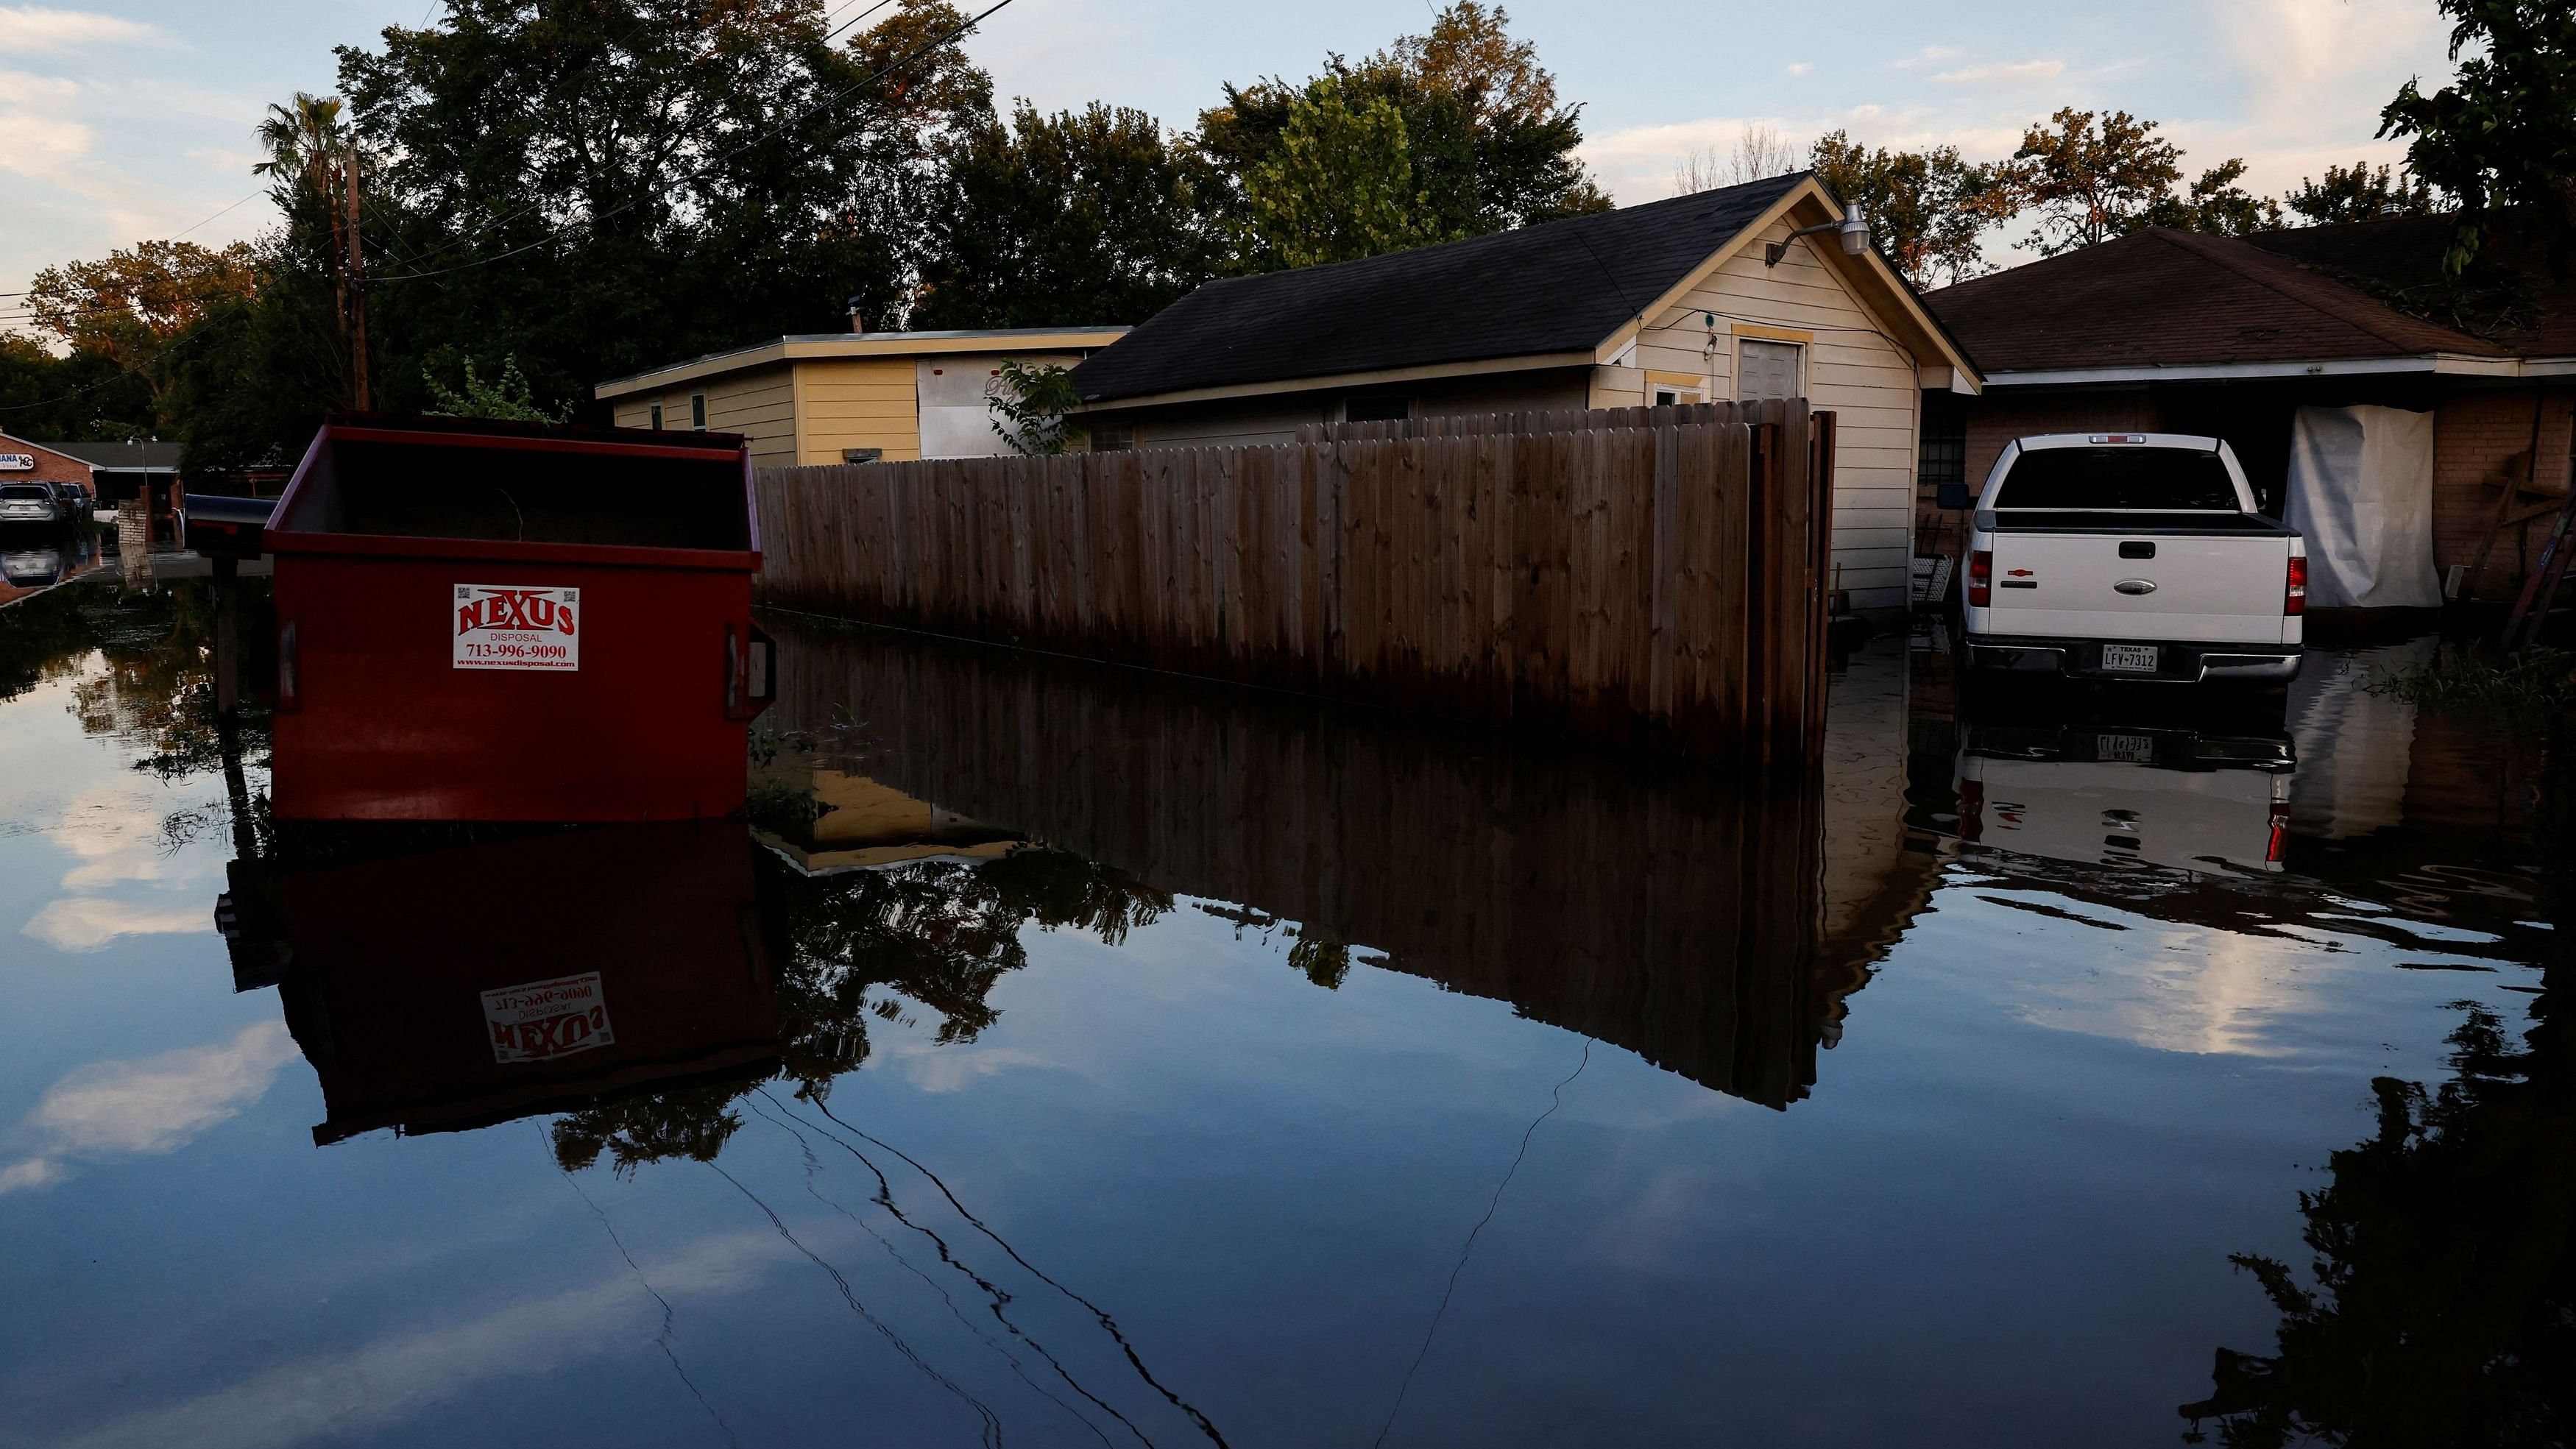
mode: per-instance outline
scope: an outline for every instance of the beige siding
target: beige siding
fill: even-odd
[[[1813,407],[1838,414],[1838,440],[1833,557],[1856,608],[1900,608],[1905,603],[1920,400],[1918,362],[1882,333],[1877,321],[1804,243],[1794,245],[1777,268],[1763,265],[1764,243],[1787,236],[1785,221],[1751,242],[1676,305],[1650,319],[1632,356],[1621,366],[1594,369],[1593,406],[1637,405],[1647,400],[1645,379],[1699,378],[1709,400],[1735,400],[1734,362],[1738,331],[1804,333],[1807,393]]]
[[[919,411],[914,359],[907,357],[807,360],[795,364],[802,424],[794,461],[804,465],[842,464],[844,449],[879,448],[885,461],[906,461],[920,458]]]
[[[692,427],[691,397],[702,392],[707,400],[707,427],[710,431],[741,433],[750,440],[753,462],[760,467],[794,463],[794,411],[789,374],[783,365],[683,385],[667,391],[638,394],[616,399],[613,417],[618,426],[641,428],[650,427],[650,407],[657,402],[663,407],[665,430],[686,431]]]

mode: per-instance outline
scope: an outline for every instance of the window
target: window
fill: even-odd
[[[691,422],[693,430],[704,431],[707,426],[707,412],[705,394],[694,394],[691,398]]]
[[[649,426],[651,430],[659,431],[664,429],[664,411],[662,405],[658,403],[650,405],[649,414]]]
[[[1345,402],[1345,420],[1353,423],[1407,420],[1410,416],[1409,399],[1401,395],[1372,394],[1351,396]]]
[[[1796,343],[1742,337],[1738,342],[1738,396],[1740,400],[1799,397],[1805,394],[1803,371],[1804,347]]]
[[[2047,448],[2024,453],[2018,458],[1997,492],[1995,507],[2010,510],[2238,511],[2238,499],[2231,476],[2216,452],[2134,446]]]
[[[1918,450],[1918,484],[1936,489],[1946,485],[1964,485],[1968,482],[1966,468],[1967,442],[1965,412],[1952,393],[1925,393]]]
[[[1131,451],[1135,446],[1135,430],[1132,425],[1113,423],[1096,423],[1087,428],[1089,450],[1093,452]]]

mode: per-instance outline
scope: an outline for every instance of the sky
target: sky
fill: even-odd
[[[2276,192],[2336,162],[2397,159],[2401,147],[2373,139],[2379,108],[2408,77],[2447,78],[2447,29],[2431,0],[2108,0],[2078,5],[1980,0],[1922,3],[1524,0],[1507,6],[1514,31],[1534,41],[1565,99],[1583,105],[1586,161],[1622,204],[1671,195],[1677,163],[1694,152],[1731,148],[1747,126],[1769,127],[1797,145],[1838,126],[1869,144],[1956,144],[1973,160],[2007,155],[2025,125],[2063,106],[2124,109],[2162,122],[2192,171],[2243,155],[2253,188]],[[386,25],[419,26],[439,14],[442,0],[130,0],[53,5],[0,3],[0,293],[20,293],[37,268],[171,235],[213,244],[256,235],[273,217],[253,177],[253,129],[270,103],[334,85],[334,46],[372,44]],[[967,43],[1004,97],[1025,96],[1049,110],[1100,99],[1144,109],[1172,128],[1187,127],[1224,81],[1312,74],[1327,53],[1364,54],[1430,21],[1432,1],[1013,0]],[[841,12],[870,0],[823,0]],[[0,320],[22,309],[0,295]]]

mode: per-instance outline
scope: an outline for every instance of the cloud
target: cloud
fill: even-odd
[[[163,43],[169,39],[167,32],[151,24],[93,12],[60,10],[39,6],[0,6],[0,35],[6,35],[11,51],[19,55],[92,48],[97,46]]]
[[[273,1021],[250,1024],[222,1045],[181,1048],[137,1060],[92,1062],[67,1073],[45,1091],[22,1125],[45,1144],[38,1154],[0,1171],[0,1193],[61,1180],[63,1160],[167,1153],[236,1114],[267,1091],[281,1066],[297,1054],[285,1026]]]
[[[70,953],[97,951],[122,936],[201,933],[213,931],[211,906],[205,903],[150,907],[140,906],[104,897],[84,896],[60,898],[46,905],[22,928],[24,934]]]
[[[69,953],[97,950],[120,937],[153,934],[189,934],[211,931],[211,892],[204,890],[207,863],[178,860],[165,847],[160,803],[132,793],[129,783],[120,781],[88,789],[63,806],[55,838],[75,862],[60,883],[69,895],[46,904],[22,929],[25,934]],[[96,893],[131,884],[158,890],[158,900],[136,901]]]
[[[12,70],[0,70],[0,170],[36,179],[64,180],[95,144],[93,130],[68,115],[80,88],[71,82]],[[0,9],[0,20],[9,12]]]
[[[1811,73],[1813,68],[1811,63],[1805,62],[1790,63],[1785,68],[1787,73],[1794,77],[1804,77]]]
[[[436,1404],[457,1399],[484,1381],[527,1378],[646,1337],[654,1303],[636,1280],[645,1274],[664,1297],[741,1292],[792,1250],[773,1233],[760,1231],[702,1239],[677,1255],[551,1295],[520,1298],[479,1317],[385,1337],[338,1354],[293,1360],[206,1394],[129,1414],[62,1442],[68,1447],[185,1443],[200,1449],[252,1449],[320,1438],[338,1441],[371,1436]]]
[[[1019,1048],[900,1042],[888,1046],[883,1053],[918,1091],[935,1094],[953,1093],[1010,1069],[1053,1065],[1046,1058]]]
[[[2054,58],[2018,62],[1977,65],[1935,74],[1932,79],[1943,84],[1965,87],[2008,87],[2055,80],[2066,72],[2064,63]]]

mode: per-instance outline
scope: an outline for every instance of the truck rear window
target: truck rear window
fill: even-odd
[[[2239,501],[2231,477],[2217,453],[2172,448],[2110,447],[2038,449],[2020,456],[1997,491],[1995,509],[2067,511],[2239,511]]]

